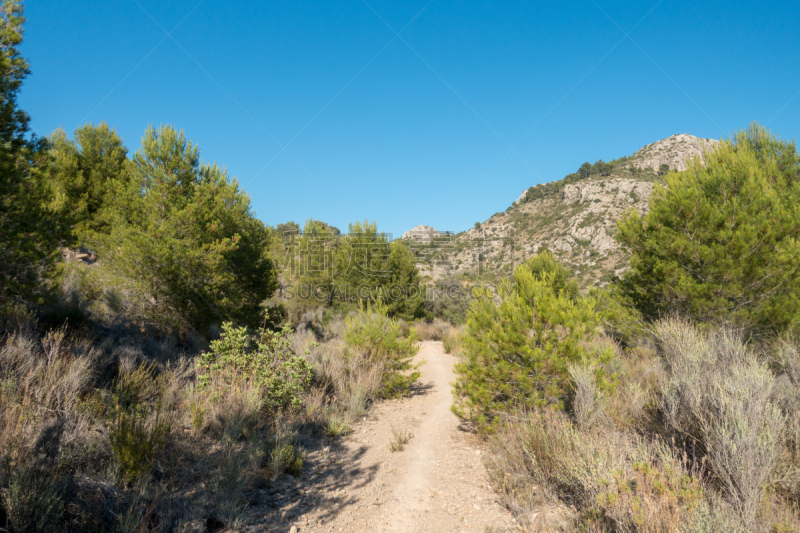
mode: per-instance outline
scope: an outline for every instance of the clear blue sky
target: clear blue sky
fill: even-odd
[[[226,166],[251,195],[256,215],[269,224],[315,217],[345,229],[351,220],[376,219],[381,229],[398,234],[417,224],[435,225],[440,230],[461,231],[507,207],[528,186],[561,178],[585,161],[608,160],[632,153],[643,145],[679,132],[718,139],[757,120],[785,138],[797,138],[800,122],[800,2],[705,1],[673,0],[635,2],[611,0],[550,2],[412,0],[405,2],[346,0],[342,2],[210,0],[124,0],[104,2],[38,0],[26,3],[27,33],[22,49],[33,67],[19,100],[40,135],[61,126],[69,132],[85,122],[108,122],[135,152],[147,124],[174,124],[200,146],[204,159]]]

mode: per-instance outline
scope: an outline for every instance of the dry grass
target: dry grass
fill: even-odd
[[[604,397],[596,392],[593,369],[579,364],[570,368],[574,391],[571,407],[574,424],[563,412],[545,411],[510,415],[502,431],[492,438],[486,463],[493,481],[508,506],[530,530],[639,531],[731,531],[783,532],[799,530],[800,464],[798,450],[800,403],[800,350],[794,342],[782,341],[772,348],[772,355],[757,353],[731,330],[701,331],[686,322],[670,318],[654,325],[657,349],[646,344],[624,350],[614,346],[615,357],[607,370],[617,374],[618,386]],[[601,347],[611,341],[600,337],[592,342]]]
[[[631,531],[654,532],[694,530],[719,531],[733,531],[735,524],[730,523],[724,511],[724,505],[705,489],[696,470],[664,444],[650,443],[634,435],[605,430],[586,432],[579,431],[562,413],[544,411],[527,414],[507,425],[506,430],[491,440],[487,466],[492,482],[501,493],[507,506],[512,509],[522,522],[533,528],[559,527],[566,530],[575,528],[587,531]],[[574,507],[578,513],[557,515],[555,524],[530,523],[533,512],[540,511],[535,522],[549,515],[541,509],[559,500]],[[711,527],[697,527],[709,522]]]
[[[704,334],[688,323],[677,319],[668,319],[657,322],[655,329],[668,370],[662,386],[661,409],[666,423],[677,435],[699,445],[704,451],[709,467],[721,485],[728,500],[748,527],[753,526],[764,489],[768,482],[778,457],[785,418],[779,407],[771,399],[776,380],[770,369],[753,354],[734,331],[724,329]]]
[[[462,350],[462,341],[464,333],[464,326],[459,327],[452,327],[448,329],[443,333],[442,338],[443,346],[445,353],[451,354],[457,356],[461,354]]]
[[[430,340],[437,341],[441,341],[443,337],[452,327],[449,323],[438,318],[435,318],[432,322],[422,321],[415,323],[418,338],[423,341]]]
[[[300,317],[302,324],[290,340],[294,350],[314,366],[316,380],[303,395],[301,406],[282,408],[280,413],[265,409],[263,393],[245,373],[203,371],[204,383],[198,381],[198,362],[205,360],[191,347],[204,344],[190,338],[179,347],[173,340],[151,338],[132,330],[103,330],[108,336],[91,341],[57,330],[41,335],[21,321],[16,332],[0,340],[0,527],[15,531],[168,531],[195,530],[209,520],[226,528],[235,529],[256,487],[287,473],[301,475],[304,451],[297,443],[313,434],[330,439],[346,434],[354,421],[363,416],[383,385],[387,360],[348,347],[344,341],[344,320],[327,320],[323,328],[321,311],[306,311]]]

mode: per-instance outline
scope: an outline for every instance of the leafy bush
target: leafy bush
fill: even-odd
[[[515,269],[513,286],[509,280],[498,287],[498,304],[487,290],[473,303],[464,337],[464,353],[466,360],[456,367],[459,376],[455,385],[456,403],[455,410],[462,416],[470,417],[482,431],[490,430],[499,420],[501,413],[507,410],[549,405],[564,407],[571,388],[568,366],[573,363],[594,364],[596,384],[601,391],[612,388],[614,376],[608,376],[602,363],[607,363],[613,355],[610,351],[587,350],[581,342],[594,333],[600,322],[593,298],[576,298],[559,273],[546,269],[534,274],[528,265],[520,265]]]
[[[200,373],[198,378],[201,386],[212,387],[215,394],[225,394],[225,391],[242,382],[251,382],[259,392],[264,410],[269,414],[275,414],[285,410],[298,407],[302,401],[302,395],[309,387],[313,377],[311,365],[302,357],[296,355],[291,347],[290,331],[288,327],[276,332],[263,329],[255,336],[250,336],[244,327],[235,327],[231,322],[225,322],[220,339],[211,342],[211,350],[202,354],[199,363]]]
[[[344,338],[347,348],[344,354],[345,359],[359,356],[382,365],[381,386],[377,393],[381,397],[389,398],[402,396],[408,394],[412,383],[421,377],[420,364],[412,365],[411,361],[418,350],[416,342],[416,331],[412,327],[407,337],[402,337],[401,326],[397,320],[388,317],[388,308],[379,301],[374,307],[370,303],[363,307],[353,316],[347,317],[344,333]]]
[[[649,209],[645,216],[631,210],[620,222],[616,238],[631,251],[630,270],[624,275],[621,287],[645,317],[652,320],[672,311],[698,322],[733,323],[760,335],[795,328],[800,315],[800,162],[794,143],[780,141],[760,126],[754,125],[747,131],[741,132],[705,154],[705,165],[697,158],[685,172],[671,172],[665,178],[666,186],[656,185],[650,198]]]

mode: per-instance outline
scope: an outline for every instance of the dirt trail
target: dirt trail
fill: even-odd
[[[309,454],[309,481],[285,481],[270,490],[271,496],[286,502],[244,530],[250,531],[345,532],[413,533],[422,532],[500,532],[517,529],[510,513],[498,503],[498,495],[490,488],[482,457],[482,443],[460,425],[459,419],[451,412],[454,357],[444,353],[441,342],[422,342],[417,361],[426,360],[421,381],[410,398],[380,403],[374,408],[334,450],[320,450]],[[396,435],[409,433],[414,434],[401,451],[390,451]]]

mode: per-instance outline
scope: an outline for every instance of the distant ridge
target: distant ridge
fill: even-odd
[[[431,226],[423,225],[418,225],[402,234],[402,239],[416,243],[428,244],[442,234]]]
[[[701,138],[686,134],[678,134],[645,146],[632,155],[606,163],[600,160],[593,165],[584,164],[577,172],[561,180],[528,188],[505,212],[497,213],[474,228],[458,234],[437,257],[443,260],[441,267],[433,268],[429,264],[419,263],[421,273],[433,279],[473,271],[508,273],[514,265],[521,263],[544,248],[550,249],[576,275],[582,286],[604,284],[627,268],[627,257],[613,238],[618,220],[632,208],[644,214],[655,182],[659,180],[665,164],[671,169],[681,171],[687,169],[687,160],[693,157],[703,157],[704,149],[712,150],[719,144],[718,140]],[[429,226],[418,226],[402,235],[408,241],[430,243],[435,230]]]

